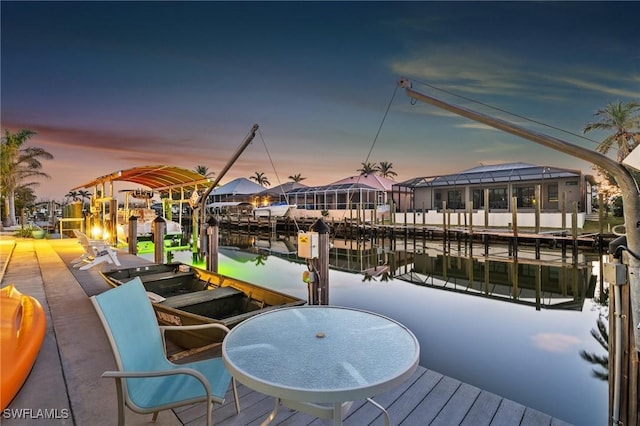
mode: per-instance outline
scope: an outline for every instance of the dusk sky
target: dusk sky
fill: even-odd
[[[401,76],[411,79],[416,90],[593,149],[606,134],[591,133],[580,139],[585,124],[597,120],[593,113],[613,101],[640,101],[640,36],[638,32],[639,2],[70,2],[1,2],[1,130],[31,129],[38,133],[28,144],[45,148],[56,157],[43,168],[51,177],[35,189],[39,199],[61,201],[69,189],[115,171],[144,165],[167,164],[192,169],[202,164],[219,173],[256,122],[260,127],[258,135],[221,183],[263,171],[273,186],[286,182],[289,175],[302,174],[306,185],[323,185],[357,174],[362,162],[391,162],[398,182],[416,177],[454,173],[483,164],[523,162],[582,170],[593,174],[590,164],[418,102],[415,106],[396,83]],[[511,118],[482,104],[520,115]],[[569,133],[525,121],[523,116]]]

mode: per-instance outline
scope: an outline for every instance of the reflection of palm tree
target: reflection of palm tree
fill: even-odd
[[[268,257],[268,255],[261,252],[258,255],[255,259],[255,265],[258,266],[264,266]]]
[[[598,330],[591,329],[591,334],[596,341],[607,351],[607,355],[598,355],[594,353],[589,353],[583,350],[579,353],[581,357],[588,362],[601,368],[599,369],[592,369],[593,376],[604,381],[608,381],[609,374],[608,369],[608,355],[609,351],[608,340],[608,331],[602,317],[599,317],[597,321],[597,326]]]
[[[362,281],[364,282],[371,281],[376,281],[374,280],[373,279],[373,275],[372,275],[368,273],[364,273]]]

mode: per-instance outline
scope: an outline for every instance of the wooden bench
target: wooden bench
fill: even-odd
[[[177,309],[184,307],[210,302],[216,300],[228,299],[236,297],[240,298],[245,294],[241,291],[231,287],[221,287],[211,290],[207,290],[197,291],[185,294],[169,297],[160,304]]]
[[[173,273],[165,272],[145,274],[140,274],[139,277],[143,283],[154,281],[168,280],[170,279],[187,277],[191,277],[195,276],[194,271],[189,271],[187,272],[177,272]]]

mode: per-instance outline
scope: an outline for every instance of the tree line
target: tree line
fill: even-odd
[[[23,129],[13,133],[5,129],[1,139],[0,156],[0,192],[3,224],[7,226],[16,226],[16,213],[36,202],[35,188],[39,185],[38,179],[51,177],[43,169],[43,160],[54,160],[53,155],[42,148],[27,145],[28,141],[37,134],[29,129]],[[595,150],[606,155],[615,148],[616,160],[620,162],[636,147],[640,144],[640,103],[616,101],[608,104],[605,108],[597,110],[594,115],[598,120],[588,123],[583,129],[584,134],[596,131],[604,131],[610,133],[596,146]],[[363,162],[357,171],[363,176],[375,174],[392,179],[398,175],[393,169],[393,163],[382,161],[378,163]],[[272,185],[264,172],[256,172],[249,178],[264,187]],[[206,166],[198,165],[194,171],[206,177],[216,176]],[[85,191],[71,192],[66,196],[75,200],[87,198],[91,195]],[[299,174],[288,176],[293,181],[299,183],[307,178]],[[600,169],[599,173],[612,183],[612,178]],[[640,174],[632,170],[633,177],[640,183]]]

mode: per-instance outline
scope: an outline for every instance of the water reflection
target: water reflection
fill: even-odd
[[[365,282],[401,280],[424,286],[436,287],[444,290],[503,300],[533,307],[538,310],[543,308],[550,309],[582,310],[586,299],[593,298],[597,279],[593,272],[592,262],[598,258],[594,255],[579,254],[575,260],[564,256],[559,251],[537,252],[521,248],[516,259],[505,247],[492,247],[487,251],[481,246],[471,244],[452,248],[437,242],[427,241],[414,241],[402,244],[379,241],[377,246],[369,241],[345,240],[332,240],[330,251],[329,262],[332,269],[362,274]],[[223,234],[220,252],[232,258],[244,257],[258,265],[264,263],[264,254],[270,254],[296,262],[305,262],[297,257],[297,241],[292,237],[269,237],[235,233]]]
[[[576,260],[561,257],[560,251],[546,251],[537,256],[533,250],[523,248],[515,261],[506,248],[495,245],[485,256],[484,247],[462,245],[451,247],[432,241],[408,241],[382,242],[333,240],[330,256],[330,302],[334,304],[371,310],[393,318],[407,325],[421,342],[421,365],[575,424],[598,425],[607,423],[608,386],[606,380],[606,341],[607,295],[600,287],[599,273],[602,269],[597,254],[580,253]],[[301,278],[307,264],[295,254],[296,237],[220,233],[220,272],[305,298],[308,292]]]
[[[598,353],[581,350],[580,352],[580,356],[589,363],[597,367],[592,369],[592,373],[594,377],[603,381],[608,381],[609,377],[609,360],[608,355],[599,355]],[[597,321],[597,328],[591,330],[591,335],[599,344],[605,352],[607,354],[609,353],[608,336],[608,328],[601,315]]]

